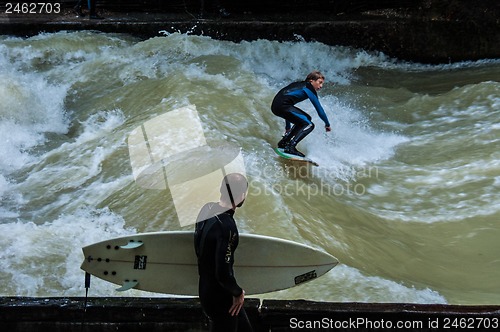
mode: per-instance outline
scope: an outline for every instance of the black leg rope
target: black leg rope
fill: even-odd
[[[81,324],[81,331],[85,330],[84,329],[86,318],[87,307],[88,299],[88,293],[90,286],[90,282],[91,274],[87,272],[85,274],[85,290],[86,288],[85,295],[84,306],[83,310],[83,314]]]

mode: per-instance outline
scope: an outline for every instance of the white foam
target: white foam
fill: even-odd
[[[346,265],[340,264],[322,277],[291,289],[281,291],[270,294],[263,295],[263,298],[273,298],[300,299],[321,301],[338,302],[399,303],[419,303],[423,304],[434,303],[446,304],[448,300],[436,291],[429,288],[418,288],[376,276],[371,276],[364,274],[357,269]]]
[[[18,222],[6,224],[0,224],[0,240],[4,249],[0,253],[0,269],[3,280],[11,280],[3,291],[3,295],[22,296],[83,296],[83,272],[79,268],[84,258],[80,248],[84,246],[110,238],[130,234],[136,230],[125,227],[123,218],[106,209],[81,208],[72,215],[62,215],[54,221],[39,225],[32,222]],[[54,279],[54,272],[58,277]]]
[[[5,57],[0,57],[0,66],[4,69],[0,76],[0,100],[2,100],[2,107],[0,111],[0,157],[0,171],[7,173],[18,169],[33,160],[30,149],[45,143],[45,133],[56,133],[61,134],[67,132],[68,122],[64,108],[64,100],[69,86],[65,84],[51,84],[41,74],[16,70]]]
[[[354,180],[360,168],[370,167],[374,163],[392,158],[398,145],[407,142],[408,138],[398,134],[383,132],[370,128],[369,122],[360,111],[348,105],[341,104],[333,96],[327,96],[323,98],[323,106],[331,111],[329,115],[332,131],[327,133],[324,129],[324,123],[318,117],[311,105],[303,104],[303,108],[313,115],[313,120],[316,124],[315,130],[301,145],[304,152],[312,159],[328,170],[330,177],[335,177],[344,180]]]

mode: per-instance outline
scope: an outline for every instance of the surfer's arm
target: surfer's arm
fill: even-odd
[[[330,127],[330,124],[327,116],[317,96],[307,88],[303,88],[311,102],[315,108],[317,112],[319,117],[324,121],[325,125],[325,127]]]
[[[221,226],[220,228],[221,233],[218,237],[216,249],[216,256],[215,261],[216,267],[215,271],[217,280],[221,286],[229,292],[235,297],[237,297],[241,295],[243,291],[241,287],[237,283],[234,275],[232,266],[234,261],[234,255],[230,247],[229,241],[230,237],[230,231],[223,231]]]

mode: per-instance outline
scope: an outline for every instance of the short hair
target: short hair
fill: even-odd
[[[247,192],[248,188],[248,182],[245,176],[239,173],[230,173],[225,176],[221,184],[220,191],[221,195],[221,199],[235,206],[241,203],[241,201],[235,201],[235,199],[239,200],[243,194]]]
[[[325,77],[321,72],[316,70],[317,71],[312,71],[312,72],[308,74],[305,81],[315,81],[319,79],[321,79],[325,80]]]

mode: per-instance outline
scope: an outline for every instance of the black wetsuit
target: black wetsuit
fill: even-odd
[[[307,81],[301,81],[292,83],[280,90],[274,98],[271,107],[272,113],[287,120],[285,128],[288,132],[278,144],[278,147],[282,148],[289,144],[293,147],[298,143],[314,129],[314,125],[311,120],[311,116],[299,108],[294,105],[300,102],[309,99],[315,108],[319,116],[328,128],[330,124],[325,112],[318,99],[317,93],[311,83]],[[295,124],[289,132],[291,122]]]
[[[230,316],[229,310],[233,303],[233,298],[241,295],[243,290],[237,283],[233,272],[234,254],[239,242],[239,235],[236,224],[233,218],[234,211],[223,208],[218,203],[208,203],[202,208],[197,219],[194,238],[195,248],[198,258],[199,286],[199,295],[202,307],[211,322],[211,331],[229,332],[234,331],[251,331],[251,327],[243,307],[238,316]]]

